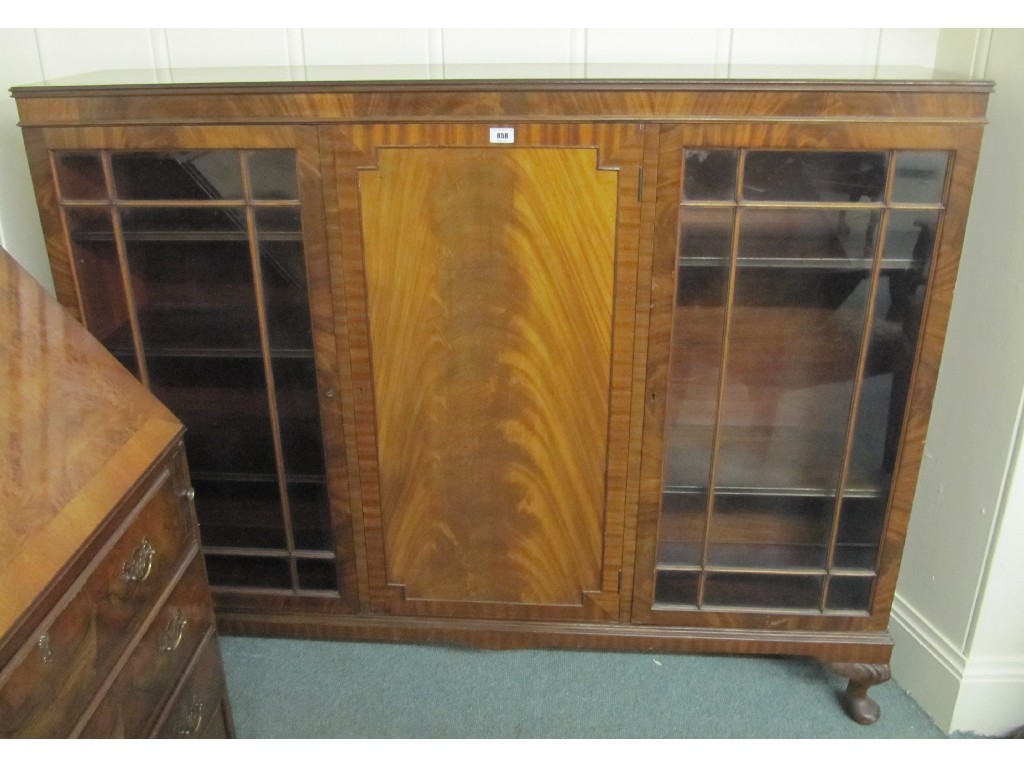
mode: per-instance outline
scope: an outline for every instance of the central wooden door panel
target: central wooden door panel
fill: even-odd
[[[615,343],[617,259],[627,250],[627,267],[635,272],[636,214],[622,215],[623,187],[632,187],[629,206],[636,209],[636,180],[641,146],[639,129],[628,129],[634,167],[627,174],[599,143],[622,145],[619,131],[594,129],[520,128],[516,146],[487,146],[487,126],[468,126],[461,132],[450,127],[407,128],[405,137],[353,129],[353,142],[368,151],[351,171],[360,217],[362,281],[369,348],[375,452],[359,465],[371,609],[434,615],[606,618],[617,615],[624,504],[610,490],[609,463],[625,464],[628,435],[609,437],[612,410],[628,411],[630,392],[615,379],[615,355],[631,354],[630,337]],[[361,372],[353,365],[353,383],[358,393]],[[356,422],[360,440],[370,425]],[[380,551],[371,545],[379,525]]]

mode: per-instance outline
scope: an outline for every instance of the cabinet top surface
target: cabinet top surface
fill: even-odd
[[[991,83],[920,67],[740,66],[655,64],[540,64],[499,65],[471,64],[424,65],[355,65],[307,67],[272,67],[118,70],[92,72],[11,88],[15,97],[48,96],[56,89],[95,90],[101,91],[158,87],[161,91],[194,88],[205,90],[248,88],[286,88],[300,90],[482,89],[493,90],[529,88],[576,90],[653,88],[685,90],[767,88],[869,88],[944,87],[954,89],[991,90]]]
[[[6,252],[0,249],[0,420],[0,637],[4,634],[40,591],[90,538],[115,505],[181,428],[177,421],[75,321]]]

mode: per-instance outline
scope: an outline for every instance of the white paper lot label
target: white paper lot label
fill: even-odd
[[[490,143],[507,144],[511,144],[515,143],[515,129],[508,127],[490,127]]]

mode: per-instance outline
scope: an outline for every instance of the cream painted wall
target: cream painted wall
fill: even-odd
[[[986,142],[961,275],[950,326],[950,341],[939,383],[925,463],[897,599],[895,675],[945,727],[957,727],[953,711],[970,707],[961,692],[975,648],[984,655],[993,680],[1004,672],[1021,677],[1019,623],[986,620],[1015,611],[1021,583],[1024,468],[1009,474],[1024,371],[1019,334],[1024,328],[1024,303],[1015,308],[1024,271],[1020,239],[1008,201],[1023,202],[1010,181],[1024,163],[1011,137],[1024,116],[1010,101],[1019,98],[1020,66],[1010,60],[1024,45],[1020,31],[994,34],[991,76],[1004,83],[993,100],[993,123]],[[563,29],[533,30],[409,29],[0,29],[0,83],[4,87],[103,69],[120,68],[171,70],[199,66],[312,66],[328,64],[429,64],[554,62],[578,64],[623,63],[711,64],[726,69],[751,64],[837,66],[940,66],[954,71],[984,74],[991,41],[984,30],[892,29],[767,30],[745,29]],[[52,286],[12,99],[0,98],[0,242],[45,285]],[[1005,711],[971,727],[988,733],[1011,716]]]
[[[1021,181],[1024,153],[1019,127],[1024,124],[1024,30],[998,29],[976,38],[971,30],[943,33],[938,63],[979,74],[995,81],[956,292],[893,614],[892,631],[896,640],[893,674],[943,728],[997,735],[1024,724],[1024,518],[1024,462],[1018,460],[1024,372],[1024,190]]]
[[[13,101],[6,97],[8,87],[104,69],[139,69],[170,70],[215,66],[258,66],[301,67],[334,64],[420,64],[440,66],[468,63],[645,63],[710,64],[725,68],[750,64],[842,66],[933,66],[939,37],[938,29],[569,29],[145,29],[137,28],[41,29],[0,29],[0,148],[0,241],[33,275],[52,291],[52,283],[36,214]]]

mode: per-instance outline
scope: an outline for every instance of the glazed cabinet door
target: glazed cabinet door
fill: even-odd
[[[739,126],[665,129],[662,138],[643,479],[634,618],[649,623],[758,628],[885,630],[920,457],[957,262],[967,194],[974,171],[975,128]]]
[[[316,130],[211,128],[195,129],[47,129],[26,131],[59,297],[103,344],[184,422],[207,571],[221,607],[234,603],[249,607],[314,601],[337,607],[354,604],[350,535],[344,515],[346,495],[341,424],[330,404],[337,387]]]
[[[336,291],[345,308],[351,401],[345,404],[350,448],[358,458],[358,481],[353,486],[365,603],[371,610],[398,614],[514,618],[618,619],[630,434],[631,384],[640,204],[638,197],[644,131],[635,125],[360,125],[337,128],[334,137],[342,267]]]

